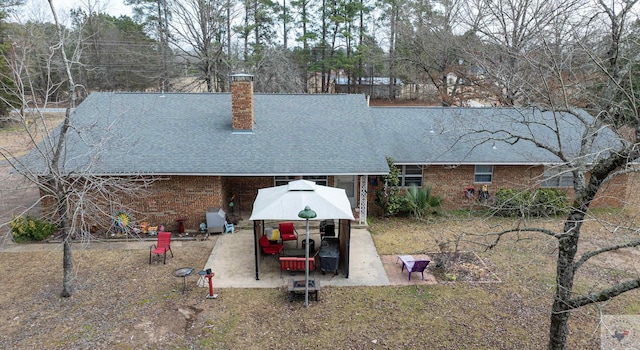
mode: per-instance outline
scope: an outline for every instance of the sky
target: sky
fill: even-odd
[[[132,15],[131,8],[123,4],[125,0],[52,0],[57,11],[59,19],[63,20],[68,17],[69,10],[78,7],[86,8],[90,5],[95,8],[117,17],[121,15]],[[28,19],[41,19],[50,17],[50,13],[48,0],[26,0],[24,6],[17,16],[20,21],[25,21]]]

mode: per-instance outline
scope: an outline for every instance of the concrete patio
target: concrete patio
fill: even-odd
[[[280,271],[279,264],[276,256],[265,256],[261,262],[260,279],[256,281],[253,231],[247,228],[238,230],[233,234],[221,234],[218,239],[206,264],[203,269],[211,268],[215,275],[213,282],[215,288],[274,288],[286,286],[291,276],[304,277],[304,272],[289,273]],[[309,275],[319,281],[321,286],[370,286],[436,284],[435,278],[425,270],[425,281],[422,281],[420,273],[414,273],[411,280],[407,280],[407,271],[401,272],[401,264],[396,262],[396,256],[382,256],[378,255],[369,231],[363,228],[351,228],[351,249],[349,277],[345,278],[341,271],[337,276],[330,272],[323,275],[319,269]],[[310,239],[314,239],[318,250],[320,236],[316,228],[310,234]],[[285,243],[285,248],[295,248],[295,242],[289,241]],[[304,229],[297,229],[300,236],[300,246],[304,238]],[[429,258],[424,255],[416,258]]]
[[[249,229],[242,229],[233,234],[220,234],[204,269],[211,268],[215,274],[214,281],[215,288],[274,288],[286,285],[292,274],[280,271],[279,264],[276,256],[265,256],[261,262],[260,280],[256,280],[253,232]],[[328,272],[323,275],[319,269],[309,275],[320,281],[320,286],[372,286],[391,285],[368,230],[359,228],[351,230],[351,253],[349,278],[345,278],[341,271],[338,275]],[[320,238],[317,230],[309,235],[319,246]],[[289,241],[285,243],[285,248],[295,248],[295,242]],[[298,231],[301,245],[305,235],[303,229]],[[304,272],[296,272],[295,276],[304,277]]]

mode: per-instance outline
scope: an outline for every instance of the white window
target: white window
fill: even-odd
[[[274,178],[275,186],[287,185],[291,181],[301,179],[301,177],[297,176],[277,176]],[[328,185],[328,176],[303,176],[302,179],[312,181],[319,185],[326,186]]]
[[[400,169],[399,182],[399,186],[405,187],[409,187],[414,185],[418,187],[422,186],[423,173],[422,166],[418,165],[396,165],[397,168]]]
[[[328,186],[328,177],[326,176],[303,176],[303,179],[306,180],[315,182],[317,185]]]
[[[474,182],[475,183],[490,183],[492,182],[493,172],[493,166],[491,165],[475,165]]]
[[[545,167],[541,187],[550,188],[569,188],[573,187],[573,174],[565,167]]]

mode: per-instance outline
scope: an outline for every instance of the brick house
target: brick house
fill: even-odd
[[[365,224],[367,214],[375,212],[374,193],[382,184],[379,176],[389,173],[386,156],[392,157],[402,173],[402,185],[432,186],[434,194],[444,197],[446,209],[463,208],[471,204],[462,194],[465,187],[488,185],[490,192],[502,188],[521,188],[535,186],[565,187],[569,180],[555,165],[559,159],[528,142],[500,138],[505,135],[491,132],[506,126],[517,127],[510,119],[524,117],[543,120],[550,115],[531,109],[486,108],[369,107],[365,95],[281,94],[254,94],[252,75],[234,75],[230,93],[93,93],[77,107],[72,118],[74,130],[67,139],[66,171],[105,176],[152,176],[156,179],[143,195],[123,204],[135,210],[137,219],[164,225],[175,231],[177,218],[185,218],[184,227],[194,232],[210,208],[221,208],[229,215],[247,219],[259,189],[284,184],[293,179],[308,179],[323,185],[345,188],[357,221]],[[630,179],[611,182],[601,204],[619,205],[617,198],[626,198],[631,192]],[[603,131],[603,143],[596,146],[606,147],[612,136]],[[568,133],[569,140],[579,136],[580,130]],[[491,137],[497,138],[495,142],[486,142]],[[547,137],[542,130],[539,137]]]
[[[401,169],[401,185],[431,186],[433,194],[444,197],[443,206],[448,209],[471,208],[478,202],[465,197],[465,189],[474,187],[476,195],[483,186],[487,186],[490,194],[502,188],[513,189],[528,189],[542,187],[563,189],[572,195],[573,177],[554,154],[537,146],[526,139],[535,139],[557,150],[561,141],[563,153],[570,158],[578,152],[584,128],[576,117],[563,113],[545,112],[531,108],[504,108],[498,107],[468,108],[426,107],[372,107],[371,111],[380,134],[376,145],[394,159],[395,165]],[[637,203],[637,175],[630,174],[618,177],[605,186],[593,206],[620,207],[626,203]],[[600,130],[592,153],[598,157],[606,157],[608,150],[617,149],[618,138],[610,129]],[[550,130],[556,126],[560,131],[560,139]],[[580,116],[589,120],[590,116],[583,111]]]
[[[286,183],[292,179],[308,179],[323,185],[345,188],[353,208],[359,207],[358,178],[389,173],[385,157],[375,147],[375,140],[369,127],[373,124],[367,105],[367,100],[363,95],[253,94],[253,81],[250,75],[235,75],[231,93],[93,93],[76,108],[72,117],[73,130],[67,137],[65,171],[106,176],[152,176],[155,180],[143,195],[123,203],[122,207],[131,209],[136,219],[164,225],[167,229],[176,230],[178,218],[185,218],[184,229],[194,231],[206,218],[206,212],[211,208],[221,208],[229,215],[234,214],[245,219],[249,217],[258,189]],[[98,229],[108,229],[109,220],[102,219]],[[112,213],[120,208],[113,206],[103,211]],[[228,207],[233,197],[234,207]]]

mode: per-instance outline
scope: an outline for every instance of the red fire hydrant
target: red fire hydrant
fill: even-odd
[[[216,294],[214,294],[214,289],[212,280],[215,275],[210,269],[208,269],[206,274],[205,277],[208,281],[209,287],[209,294],[205,297],[208,299],[215,299],[219,296]]]

